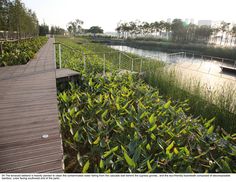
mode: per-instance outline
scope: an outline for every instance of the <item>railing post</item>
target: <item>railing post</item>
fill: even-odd
[[[56,67],[56,48],[55,39],[54,41],[54,59],[55,69]]]
[[[59,44],[59,66],[60,70],[62,66],[61,53],[61,44]]]
[[[133,62],[133,58],[132,60],[132,65],[131,70],[133,73],[133,65],[134,67]]]
[[[119,69],[120,71],[121,59],[121,52],[119,52]]]
[[[140,69],[140,74],[142,71],[142,62],[143,60],[141,58]]]
[[[105,57],[105,53],[103,56],[104,61],[103,70],[103,74],[105,77],[105,67],[106,69],[105,65],[106,64],[105,60],[106,62]]]
[[[84,71],[86,71],[86,55],[83,53],[82,52],[83,56],[84,67]]]

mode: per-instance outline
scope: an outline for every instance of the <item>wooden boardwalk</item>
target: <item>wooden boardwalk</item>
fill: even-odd
[[[63,172],[62,161],[63,154],[61,140],[57,105],[56,84],[56,71],[54,58],[53,39],[49,39],[46,45],[41,48],[37,55],[37,57],[25,65],[5,67],[0,68],[0,173],[8,173],[12,172],[17,173],[26,172],[24,173],[39,172]]]

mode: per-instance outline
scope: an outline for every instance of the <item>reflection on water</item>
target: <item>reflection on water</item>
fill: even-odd
[[[178,54],[174,56],[170,56],[170,54],[164,52],[139,49],[126,46],[122,46],[112,45],[111,48],[122,51],[131,53],[136,54],[140,56],[154,58],[152,59],[156,59],[169,63],[175,63],[168,66],[171,67],[175,67],[175,71],[177,69],[181,75],[182,76],[186,78],[198,80],[199,81],[203,84],[207,84],[210,88],[217,87],[221,87],[227,84],[228,85],[235,86],[236,76],[228,74],[222,73],[220,66],[223,64],[221,62],[209,59],[202,59],[191,57],[185,57],[184,54]]]

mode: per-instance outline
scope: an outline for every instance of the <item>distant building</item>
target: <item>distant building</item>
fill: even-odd
[[[199,20],[198,23],[199,26],[205,25],[210,26],[212,26],[212,21],[210,20]]]
[[[194,19],[190,19],[190,23],[193,24],[194,24]]]

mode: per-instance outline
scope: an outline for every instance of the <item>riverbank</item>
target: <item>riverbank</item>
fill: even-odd
[[[109,38],[105,37],[101,38],[97,37],[96,39],[92,40],[93,42],[98,43],[103,43],[113,45],[123,45],[130,46],[130,47],[142,49],[156,51],[160,51],[172,53],[173,52],[188,52],[192,53],[196,55],[206,55],[210,56],[219,57],[236,60],[236,48],[226,48],[216,47],[208,45],[199,44],[187,43],[181,43],[162,41],[143,40],[127,39],[128,40]]]

